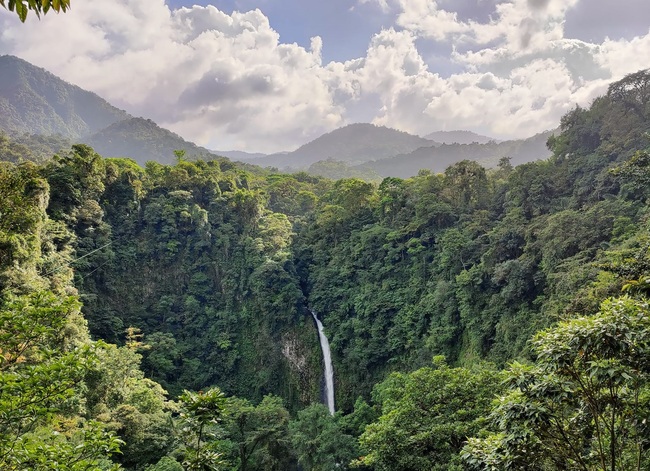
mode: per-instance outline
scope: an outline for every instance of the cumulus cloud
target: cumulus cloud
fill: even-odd
[[[390,10],[389,1],[390,0],[359,0],[359,4],[374,4],[378,5],[381,9],[382,11],[386,12]]]
[[[646,61],[650,54],[650,32],[643,36],[638,36],[630,40],[614,40],[606,39],[603,44],[599,46],[594,59],[604,68],[611,71],[617,76],[634,72],[641,68],[647,68],[648,64]]]
[[[548,42],[563,38],[563,24],[566,12],[577,4],[579,0],[518,0],[504,1],[494,4],[494,10],[488,21],[483,22],[472,19],[462,19],[457,12],[441,8],[439,2],[427,0],[396,0],[401,11],[396,22],[401,26],[422,36],[441,41],[450,39],[473,45],[495,47],[505,50],[512,54],[524,53],[543,49]]]
[[[0,52],[17,55],[99,95],[134,114],[149,117],[189,139],[214,148],[271,151],[289,149],[344,124],[360,114],[377,123],[420,134],[439,129],[470,129],[500,137],[523,137],[558,125],[560,117],[577,103],[585,106],[612,81],[646,66],[644,59],[650,54],[650,33],[633,38],[607,39],[598,44],[567,37],[564,29],[565,15],[582,2],[596,0],[358,0],[396,13],[394,25],[373,35],[365,55],[345,62],[323,63],[323,40],[314,35],[308,48],[282,42],[264,13],[258,10],[228,14],[213,6],[171,9],[161,0],[97,0],[78,3],[70,13],[50,16],[21,25],[14,16],[0,10]],[[446,76],[437,72],[421,53],[423,42],[453,49],[452,57],[460,71]]]
[[[137,114],[145,115],[199,143],[221,148],[236,146],[240,148],[280,150],[327,131],[342,124],[342,109],[333,101],[333,93],[320,77],[322,41],[316,36],[309,51],[294,44],[280,44],[278,33],[271,28],[267,17],[258,10],[228,15],[212,6],[185,8],[172,11],[160,0],[143,3],[139,0],[97,0],[78,4],[70,13],[18,25],[11,15],[0,16],[0,47],[3,52],[16,54],[59,75],[67,80],[96,92],[115,104]]]
[[[468,16],[468,1],[392,0],[392,6],[399,11],[396,24],[415,38],[453,45],[452,57],[465,71],[443,79],[422,67],[416,79],[406,76],[397,81],[375,121],[417,132],[426,127],[444,129],[470,128],[503,137],[527,135],[557,126],[562,115],[576,104],[587,105],[598,95],[604,92],[609,82],[646,66],[642,58],[649,56],[650,34],[630,39],[606,40],[600,45],[566,37],[564,27],[566,15],[583,0],[530,0],[470,1],[475,10],[489,2],[492,9],[490,15]],[[417,54],[415,42],[411,43],[408,54]]]

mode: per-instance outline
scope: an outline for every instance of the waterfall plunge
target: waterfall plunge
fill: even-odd
[[[332,365],[330,348],[328,340],[323,329],[323,325],[316,315],[314,311],[311,311],[317,325],[318,332],[321,349],[323,354],[323,358],[325,367],[325,391],[327,402],[327,404],[330,414],[334,415],[335,411],[334,394],[333,365]]]

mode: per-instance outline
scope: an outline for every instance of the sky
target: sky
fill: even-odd
[[[421,135],[440,130],[470,130],[500,139],[523,138],[558,126],[561,116],[576,106],[587,106],[613,82],[632,72],[650,67],[650,2],[644,0],[131,0],[72,0],[72,10],[64,14],[49,14],[39,21],[32,14],[24,25],[14,15],[0,9],[0,54],[16,55],[102,97],[133,115],[146,117],[192,141],[212,149],[271,153],[295,148],[327,132],[350,123],[369,122]]]

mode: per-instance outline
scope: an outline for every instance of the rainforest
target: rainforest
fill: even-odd
[[[304,172],[285,173],[219,158],[194,159],[179,149],[170,165],[101,156],[85,143],[48,158],[34,159],[23,142],[5,135],[0,138],[0,392],[0,468],[4,470],[130,470],[137,471],[228,470],[585,470],[650,470],[650,111],[650,72],[641,71],[613,84],[587,108],[574,107],[547,141],[550,158],[514,166],[507,154],[491,169],[465,159],[438,173],[426,169],[409,178],[388,177],[376,182],[353,178],[333,180]],[[314,315],[331,345],[336,410],[332,415],[326,405],[323,357]]]

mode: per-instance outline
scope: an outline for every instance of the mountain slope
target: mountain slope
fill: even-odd
[[[454,131],[439,131],[428,134],[423,138],[446,144],[470,144],[475,143],[484,144],[495,140],[495,139],[469,131],[461,130]]]
[[[365,123],[357,123],[340,128],[326,134],[304,145],[292,152],[280,154],[275,154],[259,159],[249,161],[262,166],[273,166],[281,168],[289,167],[294,168],[306,168],[318,161],[331,159],[354,164],[391,157],[398,154],[410,152],[420,147],[435,145],[432,141],[397,130]]]
[[[185,150],[187,158],[203,156],[215,157],[209,151],[183,139],[178,135],[166,129],[160,127],[151,120],[140,118],[130,118],[115,123],[85,139],[86,143],[93,147],[99,154],[108,157],[131,157],[141,165],[151,160],[166,164],[174,163],[175,159],[174,150]]]
[[[360,165],[361,168],[373,170],[383,177],[392,176],[406,178],[417,174],[420,169],[428,169],[437,173],[442,172],[449,166],[463,160],[471,160],[476,161],[487,167],[495,167],[501,157],[510,157],[512,165],[516,165],[546,158],[552,153],[546,148],[546,141],[553,131],[548,131],[524,140],[505,141],[500,143],[493,141],[483,144],[444,144],[440,146],[423,147],[407,154],[398,155],[392,158],[374,161]]]
[[[17,57],[0,55],[0,128],[10,133],[25,133],[49,135],[59,134],[67,138],[76,139],[91,134],[116,122],[131,117],[126,112],[114,107],[97,95],[70,84],[41,68],[35,66]]]
[[[242,151],[232,150],[228,151],[214,150],[210,150],[211,153],[228,158],[228,159],[242,161],[249,161],[255,159],[260,159],[268,156],[268,154],[260,153],[251,153]]]
[[[91,146],[99,153],[107,157],[131,157],[142,165],[151,160],[163,163],[175,162],[174,150],[185,150],[188,158],[203,156],[216,157],[207,150],[185,140],[176,134],[160,127],[151,120],[133,117],[127,113],[114,107],[97,95],[70,84],[43,69],[13,56],[0,56],[0,130],[9,133],[15,142],[18,138],[34,155],[30,157],[25,151],[22,159],[43,160],[43,152],[51,154],[59,150],[63,141],[82,142]],[[32,143],[41,143],[33,150]],[[46,146],[54,137],[56,142]]]

